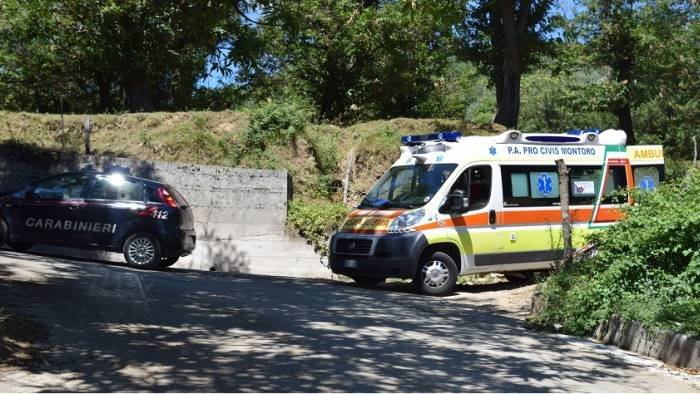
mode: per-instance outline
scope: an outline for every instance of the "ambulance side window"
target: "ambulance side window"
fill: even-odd
[[[570,196],[570,205],[593,205],[598,194],[600,179],[600,175],[602,171],[600,167],[591,167],[573,166],[569,168]]]
[[[76,198],[82,198],[84,191],[89,179],[87,175],[70,174],[58,176],[43,180],[33,184],[33,192],[36,197],[41,200],[64,200]]]
[[[555,166],[501,166],[502,182],[504,196],[503,207],[559,206],[559,185],[558,174]]]
[[[662,165],[640,165],[636,166],[633,166],[633,175],[635,187],[639,188],[645,191],[653,191],[658,187],[659,183],[664,180],[664,169]]]
[[[488,205],[491,193],[491,167],[485,165],[472,167],[465,170],[452,187],[450,193],[458,189],[468,192],[469,202],[469,210],[477,210],[483,208]]]
[[[619,204],[627,202],[628,198],[626,191],[627,185],[626,171],[624,166],[610,166],[607,171],[604,187],[603,198],[601,202],[603,204]]]

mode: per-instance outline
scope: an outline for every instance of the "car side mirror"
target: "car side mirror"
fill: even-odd
[[[465,191],[460,189],[456,189],[448,195],[447,200],[446,206],[448,211],[455,212],[461,212],[466,210],[469,206],[469,200],[467,196]]]
[[[38,195],[32,190],[34,189],[30,189],[26,191],[24,196],[25,200],[33,200],[38,199]]]

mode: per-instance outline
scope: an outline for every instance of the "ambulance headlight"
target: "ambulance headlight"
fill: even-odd
[[[402,214],[397,217],[393,220],[389,226],[388,233],[402,233],[414,231],[416,230],[410,227],[416,224],[424,217],[425,213],[425,209],[417,209],[419,210],[410,211]]]

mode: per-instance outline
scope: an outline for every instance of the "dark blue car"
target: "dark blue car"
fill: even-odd
[[[172,186],[118,172],[81,172],[56,175],[34,181],[24,188],[12,192],[0,194],[0,246],[7,244],[10,248],[20,251],[27,250],[35,244],[45,244],[78,248],[104,250],[123,253],[128,264],[135,267],[153,269],[172,265],[182,256],[190,254],[195,248],[194,216],[190,205]]]

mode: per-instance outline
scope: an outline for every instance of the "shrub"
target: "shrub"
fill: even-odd
[[[302,132],[311,120],[312,114],[308,107],[296,101],[292,100],[287,102],[278,102],[274,101],[265,103],[254,110],[251,115],[249,128],[246,133],[246,142],[250,148],[264,149],[266,143],[279,144],[284,144],[293,142],[297,134]]]
[[[554,273],[541,285],[538,311],[532,318],[532,322],[544,326],[561,325],[565,331],[577,334],[590,334],[599,322],[616,313],[628,319],[641,321],[652,327],[680,330],[693,335],[700,335],[699,303],[700,295],[700,173],[692,170],[687,177],[662,186],[654,193],[636,193],[637,205],[627,208],[625,220],[591,236],[591,241],[597,245],[598,253],[595,257],[573,263]]]
[[[347,207],[341,203],[330,203],[308,202],[294,200],[289,204],[288,219],[288,224],[296,230],[314,246],[314,250],[323,256],[328,256],[328,240],[331,233],[339,228],[349,211]]]

